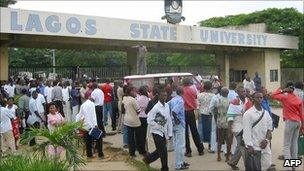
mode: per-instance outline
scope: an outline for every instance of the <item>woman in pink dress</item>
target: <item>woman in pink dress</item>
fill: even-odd
[[[48,121],[48,128],[51,134],[55,129],[56,127],[61,125],[64,124],[64,120],[63,116],[59,113],[57,108],[55,104],[51,103],[49,106],[49,112],[51,112],[47,115]],[[54,148],[54,146],[50,145],[48,149],[49,153],[55,155],[59,155],[64,149],[62,146]]]

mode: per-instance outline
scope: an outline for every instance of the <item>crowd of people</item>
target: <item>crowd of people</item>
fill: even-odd
[[[143,156],[143,162],[149,164],[160,158],[161,162],[161,170],[169,170],[168,163],[168,154],[170,141],[175,152],[175,169],[182,170],[190,167],[185,158],[194,155],[191,148],[190,137],[191,135],[199,156],[203,156],[205,152],[217,154],[216,161],[222,161],[222,150],[225,155],[225,161],[234,170],[239,169],[237,165],[241,157],[247,170],[265,170],[275,168],[272,162],[271,147],[272,132],[277,123],[276,115],[271,112],[269,97],[282,102],[283,110],[283,119],[285,123],[283,153],[283,159],[298,159],[298,135],[304,133],[303,94],[303,82],[293,83],[289,82],[285,88],[268,93],[261,83],[257,72],[253,81],[247,73],[241,87],[232,81],[228,87],[223,87],[218,76],[214,77],[212,81],[202,81],[203,90],[197,90],[192,79],[185,77],[178,83],[169,80],[166,85],[154,85],[152,89],[146,85],[136,88],[130,84],[123,84],[123,81],[115,81],[113,86],[108,79],[104,84],[98,84],[94,79],[80,84],[75,82],[56,80],[52,81],[32,80],[18,80],[18,85],[12,80],[2,84],[0,97],[1,107],[1,149],[2,153],[6,152],[8,146],[12,153],[16,153],[19,145],[20,133],[31,127],[39,128],[47,127],[51,133],[57,126],[68,122],[79,121],[85,123],[83,132],[86,149],[87,158],[93,158],[93,144],[95,140],[99,158],[103,158],[103,139],[106,135],[106,128],[109,124],[108,117],[110,115],[112,131],[123,134],[123,147],[128,149],[131,157],[136,157],[136,151]],[[102,132],[102,136],[97,139],[90,134],[91,130],[96,128]],[[148,136],[153,138],[156,150],[152,151],[148,148]],[[35,145],[34,138],[29,145]],[[18,100],[14,99],[18,96]]]

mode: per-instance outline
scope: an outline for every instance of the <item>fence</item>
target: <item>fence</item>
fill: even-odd
[[[19,75],[20,72],[28,72],[32,73],[34,78],[39,77],[39,74],[45,73],[46,77],[53,72],[53,68],[55,68],[56,72],[60,77],[65,78],[71,78],[73,79],[78,78],[82,78],[84,75],[88,77],[95,78],[104,78],[119,79],[125,76],[130,75],[131,71],[130,66],[126,65],[120,66],[106,66],[90,67],[82,66],[76,67],[68,66],[62,67],[64,66],[48,67],[23,67],[19,68],[15,67],[9,67],[9,75]],[[185,72],[189,72],[194,74],[198,73],[201,75],[219,75],[219,66],[215,65],[206,65],[202,66],[148,66],[148,73],[162,73]]]

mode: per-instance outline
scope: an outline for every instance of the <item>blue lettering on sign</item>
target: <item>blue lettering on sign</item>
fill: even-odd
[[[170,40],[177,40],[177,31],[176,27],[170,27]]]
[[[75,34],[79,32],[81,27],[81,24],[79,20],[75,17],[72,17],[68,19],[66,23],[66,27],[69,32],[73,34]]]
[[[48,31],[55,33],[59,32],[61,29],[61,24],[59,22],[59,17],[55,15],[50,15],[52,16],[48,16],[46,19],[46,20],[45,24]]]
[[[130,34],[131,38],[140,39],[140,38],[145,39],[146,39],[167,40],[169,40],[168,39],[173,41],[177,40],[177,29],[176,27],[162,26],[146,24],[131,23],[133,24],[130,24]]]
[[[97,31],[96,26],[96,21],[92,19],[88,19],[86,22],[86,26],[85,33],[88,35],[95,35]]]
[[[19,21],[19,12],[17,11],[11,11],[11,15],[10,17],[11,21],[10,25],[11,25],[10,29],[16,31],[33,31],[35,28],[35,31],[39,32],[43,32],[44,30],[43,26],[45,26],[46,30],[52,33],[57,33],[61,31],[62,31],[62,20],[61,22],[59,16],[55,15],[51,15],[47,16],[43,24],[42,23],[39,15],[30,13],[24,23],[21,23],[21,21]],[[82,27],[80,20],[75,17],[70,17],[65,22],[66,29],[69,33],[76,34],[80,32],[81,29],[82,31],[81,25]],[[85,26],[85,34],[88,35],[93,35],[97,34],[96,21],[92,19],[87,19],[84,24]]]
[[[161,39],[161,36],[159,28],[157,25],[153,25],[151,30],[150,39],[156,39],[154,38],[158,39]]]
[[[163,35],[162,39],[163,37],[163,40],[167,40],[168,38],[167,34],[168,36],[169,26],[161,26],[160,29],[162,31]]]
[[[43,32],[43,31],[40,19],[38,14],[29,14],[28,20],[26,26],[25,30],[28,31],[33,31],[34,28],[37,32]]]
[[[135,23],[133,23],[130,25],[130,29],[131,33],[130,33],[132,38],[139,38],[140,36],[139,24]]]
[[[225,44],[244,45],[262,45],[266,46],[267,36],[262,34],[247,34],[235,32],[225,31],[219,31],[213,30],[201,29],[200,32],[200,36],[201,42],[208,43],[218,43]]]
[[[12,11],[11,14],[11,30],[23,31],[22,30],[22,25],[20,24],[18,24],[18,19],[17,21],[18,13],[14,11]]]

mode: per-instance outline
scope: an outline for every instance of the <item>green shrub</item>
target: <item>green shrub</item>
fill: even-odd
[[[2,157],[0,161],[0,170],[5,171],[54,171],[67,171],[68,169],[68,164],[64,161],[55,161],[49,158],[45,158],[39,157],[41,158],[35,158],[27,156],[19,155],[10,155],[12,156]]]
[[[24,144],[28,144],[33,138],[38,137],[43,137],[47,140],[41,143],[37,143],[33,148],[34,152],[34,156],[38,158],[41,157],[48,157],[47,149],[49,145],[51,145],[55,147],[63,147],[65,150],[65,157],[64,161],[68,162],[69,167],[73,167],[74,170],[80,166],[85,164],[85,161],[77,151],[77,143],[82,142],[80,137],[76,134],[76,130],[77,130],[83,127],[82,123],[78,122],[68,122],[70,123],[65,123],[64,125],[56,127],[54,131],[50,133],[47,128],[43,128],[37,129],[38,128],[33,128],[21,135],[21,143]],[[59,156],[54,156],[53,160],[60,162],[61,162]]]

